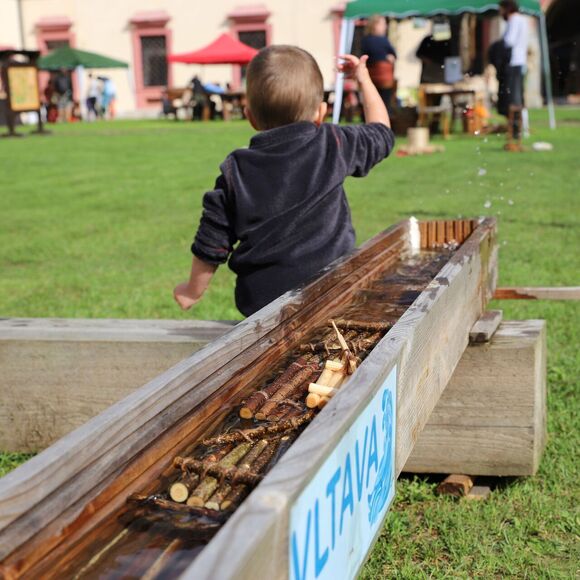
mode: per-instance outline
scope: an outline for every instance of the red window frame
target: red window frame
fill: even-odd
[[[171,55],[172,47],[172,31],[167,25],[171,17],[164,11],[155,11],[153,12],[141,12],[136,14],[130,20],[134,68],[136,104],[139,109],[158,107],[165,86],[144,86],[141,38],[149,36],[165,36],[166,53]],[[172,86],[173,81],[172,66],[168,62],[167,85]]]
[[[43,55],[49,52],[48,43],[55,41],[61,42],[66,41],[71,48],[76,48],[76,36],[72,30],[73,22],[66,16],[54,16],[52,17],[45,17],[38,20],[35,25],[36,37],[37,45],[38,49]],[[50,77],[49,72],[39,72],[39,84],[40,94],[43,94]],[[74,97],[80,102],[83,96],[79,94],[79,83],[76,73],[71,74],[72,80]]]
[[[233,36],[239,40],[239,32],[248,32],[261,31],[265,32],[266,46],[270,46],[272,39],[272,25],[267,21],[271,13],[264,4],[259,5],[253,5],[241,6],[230,12],[227,16],[230,22],[230,30]],[[232,69],[232,85],[234,89],[240,89],[242,84],[241,69],[240,65],[234,65]]]

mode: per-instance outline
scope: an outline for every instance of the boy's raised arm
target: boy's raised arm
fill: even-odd
[[[339,71],[345,73],[347,78],[355,79],[358,83],[363,97],[363,106],[366,123],[380,123],[390,128],[390,119],[385,105],[378,91],[372,81],[366,65],[368,59],[368,55],[363,55],[360,59],[353,55],[348,54],[338,56],[344,62],[339,62],[337,66]]]

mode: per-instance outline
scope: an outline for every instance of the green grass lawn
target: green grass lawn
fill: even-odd
[[[239,319],[233,300],[233,275],[222,267],[203,301],[190,313],[180,313],[172,298],[172,287],[188,275],[190,260],[189,246],[199,219],[202,195],[216,178],[219,164],[231,149],[246,145],[253,131],[244,123],[189,124],[170,121],[121,122],[55,127],[53,136],[0,141],[0,317],[91,317]],[[533,303],[502,302],[505,319],[544,318],[548,320],[549,368],[549,444],[538,476],[501,482],[486,503],[463,503],[435,496],[432,479],[399,480],[397,496],[383,533],[362,573],[363,578],[389,577],[404,578],[574,578],[580,573],[580,520],[578,510],[578,400],[580,303],[537,302]],[[502,152],[504,136],[456,137],[445,143],[445,153],[425,157],[388,159],[364,179],[350,179],[346,186],[360,243],[398,220],[414,215],[420,218],[493,215],[500,219],[500,284],[505,285],[580,285],[580,110],[558,110],[559,128],[555,133],[548,130],[545,113],[532,114],[533,139],[553,142],[553,152],[512,154]],[[26,458],[0,453],[0,475]]]

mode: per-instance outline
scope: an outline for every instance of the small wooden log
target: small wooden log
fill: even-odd
[[[186,502],[189,496],[190,487],[189,487],[184,483],[180,481],[172,484],[169,491],[169,495],[172,500],[179,503],[183,503]]]
[[[254,460],[250,467],[255,473],[261,473],[271,461],[279,446],[279,441],[270,441],[259,456]],[[232,487],[230,492],[220,505],[221,510],[226,510],[237,505],[245,496],[249,490],[249,486],[244,484],[240,484]]]
[[[462,497],[467,495],[473,486],[473,481],[471,477],[466,475],[453,474],[450,475],[442,482],[437,486],[437,493],[443,495],[452,495],[456,497]]]
[[[250,485],[254,485],[260,481],[262,477],[256,476],[257,481],[253,484],[248,481],[244,482],[240,476],[247,475],[251,468],[252,463],[255,461],[268,445],[268,441],[264,439],[254,444],[252,448],[238,465],[236,470],[237,474],[236,481],[247,483]],[[218,511],[221,505],[232,489],[234,484],[231,482],[221,483],[219,487],[205,504],[206,508]],[[256,474],[250,474],[254,477]]]
[[[317,394],[321,396],[325,396],[330,398],[334,396],[338,392],[337,388],[320,385],[316,383],[310,383],[308,390],[310,394],[311,393]]]
[[[218,486],[218,481],[215,477],[207,476],[202,481],[192,492],[187,501],[187,505],[193,507],[202,507]],[[247,442],[241,444],[236,447],[216,464],[222,467],[233,467],[247,454],[251,447],[251,443]]]
[[[293,377],[306,366],[308,360],[304,357],[300,357],[289,366],[280,376],[264,389],[255,392],[245,401],[240,410],[240,417],[247,419],[252,419],[256,411],[283,386],[293,379]]]
[[[580,300],[580,286],[574,287],[503,287],[497,288],[494,294],[493,298],[502,300],[509,299],[524,299],[531,300],[535,299],[542,300]]]
[[[474,485],[469,492],[465,497],[466,500],[473,500],[478,501],[487,500],[491,493],[490,487],[486,486],[480,486]]]
[[[296,373],[289,381],[281,386],[264,404],[255,414],[256,420],[264,420],[268,418],[269,414],[273,412],[281,401],[290,397],[307,381],[317,372],[319,360],[317,356],[303,368]]]
[[[346,319],[333,319],[336,326],[345,330],[350,330],[350,329],[362,331],[369,331],[373,332],[380,331],[388,331],[393,325],[387,322],[373,321],[350,320]]]
[[[286,421],[281,421],[274,425],[264,425],[256,428],[232,432],[209,439],[204,440],[203,445],[210,446],[226,443],[236,443],[244,441],[252,441],[273,435],[281,434],[290,430],[294,430],[311,421],[314,416],[314,412],[307,412],[299,417],[293,418]]]
[[[420,248],[425,250],[428,246],[427,225],[427,223],[423,221],[419,221],[420,239]]]
[[[497,330],[502,320],[503,314],[503,310],[490,310],[485,312],[473,326],[469,334],[469,339],[471,343],[480,343],[489,342]]]
[[[183,539],[173,539],[163,551],[153,564],[142,576],[142,580],[153,580],[158,577],[164,568],[165,568],[175,551],[179,550],[183,543]]]

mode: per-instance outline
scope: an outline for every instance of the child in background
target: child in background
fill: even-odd
[[[225,159],[213,190],[205,194],[201,222],[192,246],[193,260],[189,280],[174,288],[174,297],[182,309],[188,309],[200,300],[218,266],[229,260],[229,266],[237,275],[235,296],[238,309],[245,315],[249,316],[287,291],[312,280],[321,269],[355,248],[355,235],[343,184],[347,176],[364,177],[371,168],[390,154],[394,145],[394,137],[385,105],[370,78],[366,65],[367,56],[343,55],[337,69],[358,82],[364,101],[365,125],[343,127],[323,123],[327,110],[323,97],[323,78],[315,59],[304,50],[290,46],[272,46],[264,49],[251,61],[247,73],[247,118],[258,133],[251,139],[249,148],[236,150]]]

